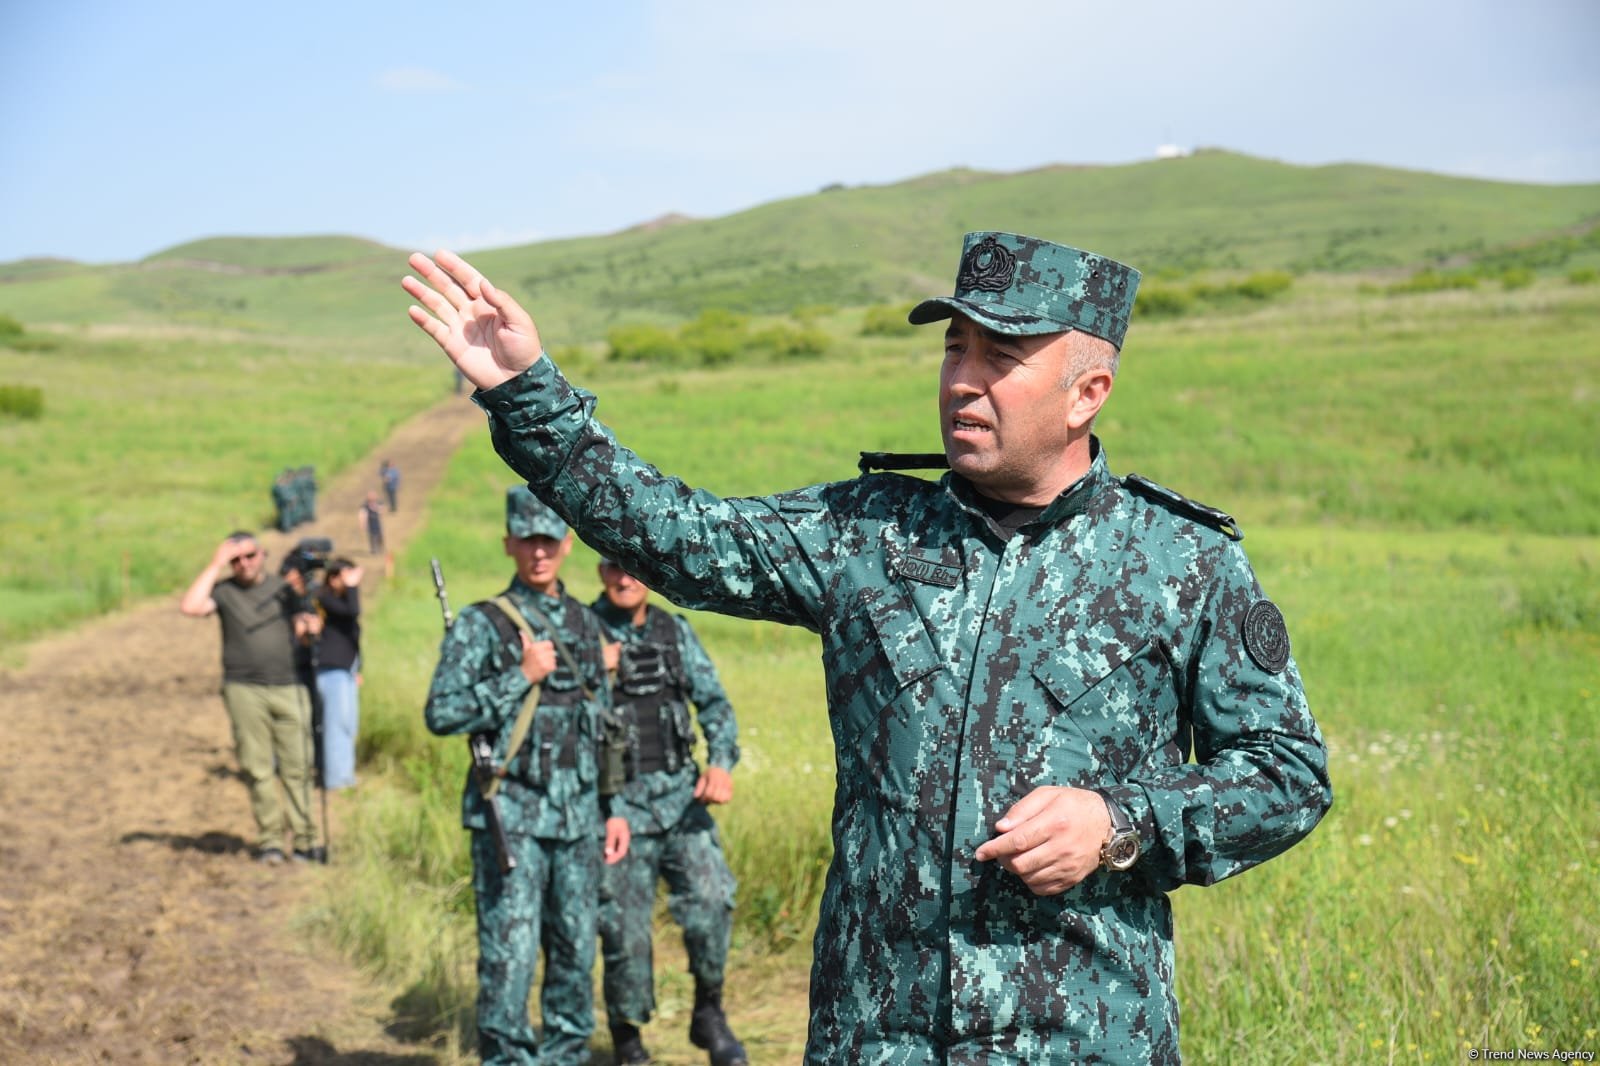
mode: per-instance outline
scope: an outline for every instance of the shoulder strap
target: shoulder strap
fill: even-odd
[[[510,763],[519,751],[528,733],[542,686],[535,682],[527,694],[514,722],[505,758],[505,766],[501,767],[496,777],[484,790],[485,798],[493,797]],[[527,621],[507,596],[501,595],[483,603],[487,606],[494,606],[495,611],[523,631],[532,639],[537,638]],[[496,622],[496,629],[500,628],[500,623]]]
[[[1139,475],[1130,473],[1122,480],[1125,487],[1172,510],[1218,530],[1233,541],[1241,541],[1244,535],[1234,518],[1221,510],[1201,504]]]

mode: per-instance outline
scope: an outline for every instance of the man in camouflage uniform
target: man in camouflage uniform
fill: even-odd
[[[600,916],[606,1010],[617,1063],[650,1063],[638,1026],[648,1021],[654,1012],[652,924],[658,878],[669,884],[669,910],[680,925],[696,991],[690,1029],[691,1042],[708,1051],[712,1066],[741,1066],[746,1060],[744,1049],[727,1025],[721,1002],[736,882],[724,858],[717,827],[706,806],[730,801],[733,790],[731,771],[738,761],[737,723],[715,668],[686,619],[649,604],[649,589],[608,558],[598,567],[604,593],[592,605],[608,639],[619,644],[612,699],[628,731],[633,774],[624,791],[632,836],[627,859],[603,871]],[[701,773],[692,757],[694,738],[689,706],[691,701],[707,746],[707,768]]]
[[[833,848],[816,936],[807,1060],[818,1063],[1178,1062],[1179,1046],[1169,892],[1185,883],[1208,884],[1270,859],[1307,835],[1331,803],[1323,739],[1308,709],[1281,615],[1259,588],[1230,518],[1136,477],[1114,478],[1091,423],[1110,394],[1139,275],[1104,257],[1009,233],[973,233],[965,241],[954,293],[916,306],[914,324],[948,319],[938,391],[943,455],[863,457],[863,467],[903,468],[934,460],[952,468],[938,483],[887,472],[762,498],[721,500],[664,476],[619,445],[594,414],[594,396],[571,387],[546,357],[528,314],[456,255],[412,256],[411,317],[478,387],[498,452],[594,546],[682,605],[801,625],[820,633],[837,763]]]
[[[505,769],[496,796],[515,868],[504,873],[486,818],[486,800],[470,773],[463,793],[462,824],[471,831],[479,949],[477,1015],[480,1054],[485,1064],[586,1064],[588,1040],[593,1028],[592,977],[601,868],[627,854],[628,822],[609,815],[609,800],[599,794],[598,744],[609,699],[600,628],[590,610],[566,594],[557,574],[573,543],[566,525],[521,486],[507,493],[505,551],[516,563],[516,575],[502,597],[467,607],[445,635],[425,708],[426,725],[435,734],[492,734],[495,766]],[[545,955],[541,993],[542,1043],[530,1024],[528,1006],[536,960],[541,947]],[[524,743],[508,753],[514,722],[535,685],[538,699]],[[533,636],[503,612],[502,602],[517,609]]]

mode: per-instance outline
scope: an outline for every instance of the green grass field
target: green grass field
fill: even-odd
[[[1331,745],[1336,807],[1308,842],[1259,871],[1175,896],[1185,1057],[1194,1063],[1458,1062],[1468,1047],[1600,1050],[1600,729],[1600,288],[1581,271],[1592,252],[1539,267],[1531,281],[1390,295],[1394,280],[1502,248],[1540,248],[1600,214],[1596,189],[1513,187],[1358,167],[1298,169],[1220,153],[1168,165],[1002,176],[958,171],[886,188],[839,190],[702,224],[489,253],[477,259],[531,303],[550,346],[588,345],[571,367],[623,440],[669,471],[726,495],[853,477],[858,450],[935,450],[936,335],[862,336],[865,306],[946,290],[956,236],[970,224],[1062,232],[1165,278],[1228,277],[1231,270],[1310,269],[1274,299],[1134,323],[1115,394],[1098,427],[1116,472],[1136,471],[1237,516],[1264,588],[1285,609],[1308,694]],[[404,322],[400,259],[354,241],[310,239],[291,249],[206,241],[143,265],[81,269],[33,264],[0,270],[0,307],[49,347],[0,347],[0,384],[43,389],[42,419],[1,417],[0,645],[183,585],[223,524],[262,525],[275,470],[314,460],[331,475],[449,387],[448,370]],[[499,543],[507,471],[478,434],[457,454],[421,533],[367,619],[361,778],[339,855],[345,875],[312,920],[396,990],[404,1028],[457,1054],[470,1025],[474,947],[464,834],[456,824],[465,745],[426,735],[420,713],[441,627],[426,562],[441,558],[456,608],[499,590],[510,572]],[[740,989],[791,988],[805,970],[828,843],[832,761],[816,641],[802,631],[693,615],[739,712],[744,758],[721,826],[741,886],[734,963]],[[617,320],[679,324],[710,303],[749,313],[793,310],[796,302],[830,304],[813,318],[835,341],[824,359],[667,370],[607,364],[597,343]],[[754,1004],[733,994],[730,1009],[751,1049],[787,1061],[805,1034],[804,999]],[[593,552],[579,547],[565,573],[580,599],[597,593]],[[1069,205],[1093,194],[1122,207],[1075,226]],[[247,268],[235,273],[189,269],[197,255]],[[829,233],[861,234],[834,249]]]

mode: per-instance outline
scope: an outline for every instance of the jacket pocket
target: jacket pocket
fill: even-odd
[[[1051,724],[1060,762],[1070,762],[1081,785],[1108,784],[1121,781],[1177,728],[1178,700],[1173,667],[1160,641],[1151,638],[1124,654],[1122,645],[1109,645],[1097,655],[1064,650],[1035,668],[1034,677],[1052,700]]]

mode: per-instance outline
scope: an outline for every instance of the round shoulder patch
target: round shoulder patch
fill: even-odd
[[[1262,669],[1275,674],[1281,672],[1287,665],[1290,654],[1290,642],[1282,612],[1270,600],[1259,600],[1250,607],[1245,617],[1242,628],[1243,641],[1248,654]]]

